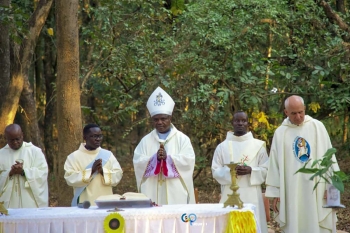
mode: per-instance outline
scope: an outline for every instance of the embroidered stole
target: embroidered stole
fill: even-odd
[[[102,159],[102,167],[106,164],[109,159],[110,155],[111,155],[110,151],[106,150],[101,148],[98,154],[95,158],[95,159],[90,162],[91,163],[86,166],[85,170],[91,168],[96,160],[101,159]],[[88,185],[89,184],[86,184],[82,187],[80,187],[76,188],[75,194],[72,200],[71,204],[72,208],[73,206],[77,206],[78,199],[81,194],[85,189]],[[98,171],[97,171],[92,175],[92,179],[97,175]]]

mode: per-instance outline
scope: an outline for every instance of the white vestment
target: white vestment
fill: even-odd
[[[229,164],[230,162],[239,163],[245,158],[247,159],[244,163],[252,168],[251,174],[237,177],[237,183],[239,187],[238,192],[243,203],[250,203],[255,205],[257,209],[257,218],[262,232],[267,233],[267,227],[265,209],[262,194],[261,184],[265,182],[268,163],[268,157],[265,146],[265,142],[253,138],[251,131],[242,136],[235,136],[232,132],[228,132],[227,135],[226,140],[219,144],[215,150],[212,165],[212,172],[213,176],[221,185],[221,198],[220,203],[224,203],[228,197],[227,195],[233,193],[229,186],[232,184],[230,170],[225,164]]]
[[[112,187],[117,185],[120,181],[122,177],[123,173],[119,163],[111,151],[110,154],[109,159],[103,167],[103,176],[99,173],[92,179],[91,174],[92,168],[85,169],[97,156],[101,148],[100,146],[95,150],[87,150],[83,143],[82,143],[77,151],[74,152],[68,156],[64,165],[65,174],[64,177],[68,185],[73,187],[74,195],[76,191],[76,188],[81,187],[87,185],[85,189],[81,194],[79,198],[79,204],[85,201],[89,201],[91,205],[96,205],[95,201],[99,196],[108,195],[112,195],[113,193]]]
[[[4,206],[7,208],[29,208],[48,207],[48,182],[47,184],[48,168],[45,157],[40,148],[37,147],[30,143],[23,142],[22,146],[17,150],[13,150],[7,145],[0,150],[0,202],[4,201]],[[25,177],[19,174],[13,175],[10,178],[9,174],[12,165],[16,164],[16,160],[23,162],[23,169],[25,173]]]
[[[154,130],[143,138],[135,149],[133,161],[137,184],[138,191],[145,194],[147,196],[154,202],[160,205],[171,204],[195,204],[193,181],[193,175],[195,160],[195,154],[189,138],[184,134],[171,125],[171,131],[166,140],[164,146],[168,157],[170,157],[176,168],[179,177],[168,178],[164,177],[162,173],[154,176],[145,176],[145,173],[151,160],[157,152],[161,143],[165,142],[159,138],[156,130]]]
[[[312,174],[298,173],[294,173],[301,168],[308,159],[312,160],[308,165],[309,168],[314,160],[321,159],[327,150],[332,147],[329,136],[323,124],[319,121],[306,115],[304,122],[298,126],[291,123],[288,118],[284,120],[281,126],[277,128],[274,135],[270,153],[269,168],[266,181],[267,188],[266,193],[266,197],[280,197],[279,213],[276,218],[282,229],[285,233],[316,233],[331,232],[332,226],[332,222],[331,209],[322,208],[326,203],[324,195],[326,189],[325,184],[322,180],[315,191],[313,189],[317,179],[309,180]],[[304,161],[300,161],[300,156],[298,142],[304,139],[306,149],[302,153],[307,153],[304,158]],[[339,170],[337,162],[333,168]],[[335,156],[333,159],[336,162]]]

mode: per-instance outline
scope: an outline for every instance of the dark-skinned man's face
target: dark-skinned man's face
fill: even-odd
[[[164,114],[157,114],[152,117],[152,121],[153,125],[156,129],[157,131],[161,133],[165,133],[169,131],[171,126],[171,116]]]
[[[239,112],[234,114],[233,121],[234,135],[239,136],[241,136],[247,133],[248,127],[248,120],[247,115],[243,112]]]
[[[10,148],[14,150],[17,150],[22,146],[23,142],[23,134],[21,130],[16,130],[14,131],[10,131],[5,133],[5,137]]]
[[[101,129],[98,127],[93,127],[95,128],[90,128],[89,132],[85,135],[84,134],[84,139],[86,143],[85,146],[88,150],[93,150],[99,147],[100,147],[103,137]]]

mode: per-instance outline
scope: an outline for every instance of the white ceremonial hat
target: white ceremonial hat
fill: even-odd
[[[147,108],[152,118],[155,115],[159,114],[163,114],[172,115],[173,109],[175,105],[175,103],[171,97],[171,96],[166,93],[162,88],[158,87],[157,87],[153,93],[152,93],[147,102]]]

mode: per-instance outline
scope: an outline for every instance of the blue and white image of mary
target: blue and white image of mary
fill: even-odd
[[[307,162],[310,158],[311,151],[309,143],[303,138],[301,137],[296,137],[293,144],[293,148],[294,154],[296,158],[298,161],[303,163]]]

